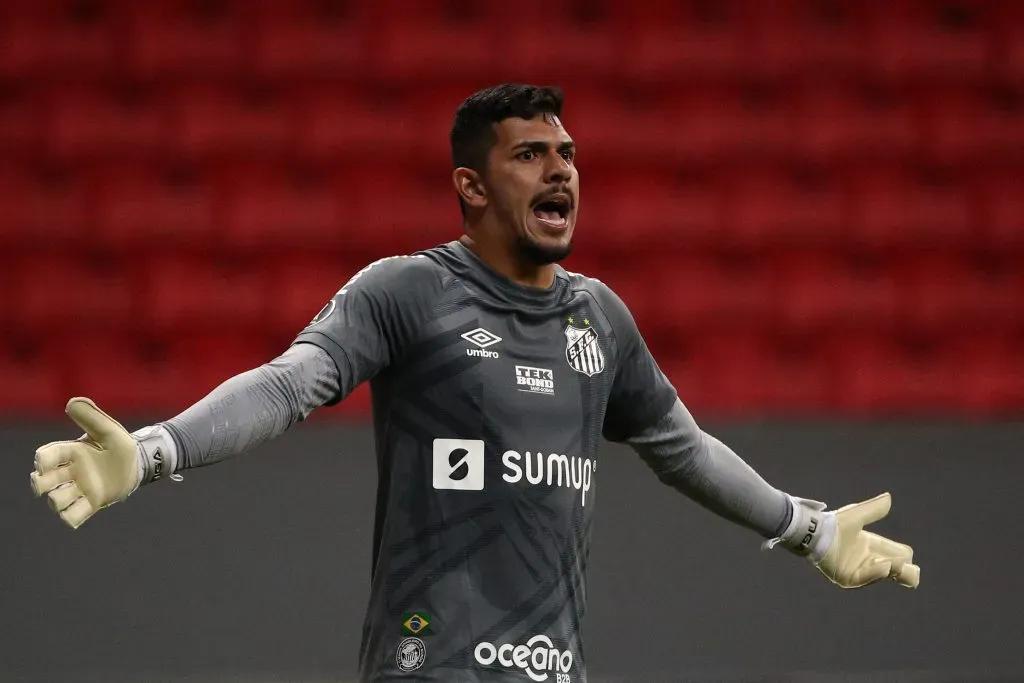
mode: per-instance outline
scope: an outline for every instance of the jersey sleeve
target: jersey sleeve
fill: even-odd
[[[442,289],[442,278],[437,265],[426,256],[415,254],[410,256],[395,256],[373,262],[354,275],[332,298],[297,336],[294,343],[309,343],[324,349],[334,360],[340,375],[339,392],[326,405],[334,405],[350,394],[359,384],[370,379],[400,358],[422,329]]]
[[[623,441],[640,434],[654,425],[671,409],[678,397],[675,388],[661,370],[648,348],[637,327],[634,319],[623,301],[606,285],[598,283],[596,296],[611,324],[616,341],[616,360],[612,385],[602,431],[605,438],[611,441]]]

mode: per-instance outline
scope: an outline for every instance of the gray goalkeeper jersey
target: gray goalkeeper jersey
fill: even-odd
[[[602,282],[558,268],[551,289],[522,287],[497,274],[457,241],[411,255],[383,259],[358,272],[334,297],[295,341],[317,345],[332,355],[342,379],[337,403],[363,381],[370,381],[379,475],[372,566],[372,585],[359,656],[362,681],[435,681],[449,683],[492,681],[586,681],[582,626],[586,603],[586,575],[599,472],[598,448],[601,437],[619,442],[654,425],[676,402],[676,392],[655,363],[623,302]]]

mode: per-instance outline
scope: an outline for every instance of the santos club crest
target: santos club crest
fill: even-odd
[[[580,329],[570,324],[565,328],[564,332],[567,339],[566,358],[569,365],[575,370],[588,376],[593,376],[603,371],[605,367],[605,358],[597,340],[598,336],[595,330],[591,327]]]

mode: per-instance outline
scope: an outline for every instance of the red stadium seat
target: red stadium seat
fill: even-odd
[[[884,13],[862,2],[861,14],[866,30],[865,68],[871,77],[901,83],[909,83],[922,81],[979,82],[985,78],[991,55],[986,23],[989,18],[981,3],[945,3],[915,0],[889,0]]]
[[[4,345],[0,347],[0,387],[0,411],[7,420],[20,417],[32,417],[40,414],[57,413],[63,408],[68,396],[65,392],[64,379],[57,354],[37,341],[20,348]]]
[[[110,89],[91,86],[68,87],[63,85],[46,93],[43,122],[46,128],[45,149],[49,156],[62,162],[75,162],[105,157],[128,156],[138,158],[153,158],[164,152],[168,133],[166,116],[148,92],[138,88]]]
[[[173,92],[168,103],[172,125],[170,144],[174,153],[189,159],[218,159],[226,157],[280,157],[292,153],[295,116],[273,88],[234,88],[212,83],[178,89]]]
[[[846,414],[870,417],[912,417],[921,414],[952,411],[962,404],[959,388],[952,380],[962,371],[960,360],[950,348],[882,335],[874,336],[846,334],[833,341],[830,362],[834,364],[836,383],[835,406]]]
[[[682,332],[709,328],[724,329],[756,329],[770,321],[770,293],[766,283],[767,273],[757,259],[716,259],[710,254],[687,254],[680,252],[676,254],[652,255],[636,263],[632,282],[646,290],[647,308],[643,315],[649,320],[649,327],[656,327],[668,332]]]
[[[957,371],[950,374],[950,381],[955,383],[958,390],[959,408],[966,413],[987,417],[1016,417],[1024,408],[1024,354],[1020,353],[1024,340],[1020,335],[980,333],[972,336],[963,336],[951,342],[951,347],[959,361]]]
[[[863,264],[837,257],[827,252],[803,251],[794,250],[771,260],[772,290],[770,297],[773,313],[771,325],[782,331],[826,333],[837,330],[890,330],[898,323],[899,307],[899,293],[895,274],[883,264]]]
[[[168,346],[168,357],[173,366],[180,368],[188,368],[188,390],[194,395],[190,402],[197,400],[231,377],[255,368],[271,360],[285,350],[271,343],[266,336],[252,334],[243,329],[231,329],[222,331],[184,330],[173,338]]]
[[[260,267],[267,281],[267,308],[266,321],[269,333],[282,344],[289,343],[314,317],[317,313],[346,282],[361,269],[376,259],[370,255],[360,259],[353,254],[346,254],[344,260],[316,251],[294,251],[283,257],[270,259]]]
[[[1024,158],[1024,91],[988,91],[980,89],[941,89],[921,93],[919,106],[922,110],[926,145],[925,150],[932,158],[942,163],[985,164],[995,161],[1021,162]]]
[[[373,21],[374,12],[370,3],[325,3],[314,0],[276,1],[253,3],[252,11],[256,13],[251,65],[255,73],[272,79],[291,78],[316,78],[339,79],[359,76],[369,66],[375,44],[374,35],[376,26]]]
[[[221,383],[235,375],[257,367],[276,355],[262,340],[247,334],[220,333],[215,336],[182,332],[159,341],[103,335],[82,336],[76,340],[76,348],[64,354],[69,379],[65,395],[89,395],[103,408],[124,418],[168,418],[202,398]],[[88,353],[90,363],[82,364],[72,362],[77,353]],[[117,372],[110,372],[111,367],[117,367]]]
[[[764,168],[736,171],[723,178],[723,188],[728,197],[724,204],[722,238],[751,249],[775,245],[793,245],[800,247],[841,242],[848,230],[846,197],[838,181],[823,169],[798,173],[777,169]]]
[[[683,400],[700,421],[703,416],[720,418],[756,415],[767,417],[810,416],[825,414],[831,407],[833,384],[825,348],[814,338],[782,338],[751,331],[745,334],[725,333],[713,331],[682,336],[656,356],[667,360],[662,369],[673,383]]]
[[[91,264],[85,259],[58,253],[38,254],[17,264],[10,264],[11,296],[5,307],[5,315],[15,322],[15,329],[32,332],[37,335],[48,334],[65,335],[72,323],[76,331],[118,329],[127,325],[136,312],[134,282],[131,276],[130,261],[123,263],[108,257],[99,257]]]
[[[209,77],[216,75],[239,76],[247,67],[245,45],[247,23],[244,19],[243,4],[226,2],[198,3],[187,0],[149,0],[145,2],[126,3],[126,29],[122,34],[126,41],[124,70],[133,77],[147,79],[181,75]]]
[[[352,159],[369,158],[375,163],[393,161],[406,165],[427,161],[436,164],[448,164],[447,133],[455,105],[447,106],[442,114],[432,103],[438,94],[432,93],[418,97],[393,92],[378,94],[371,90],[310,88],[294,94],[297,111],[296,152],[300,158],[317,162],[331,162],[346,166],[352,165]]]
[[[764,0],[743,6],[744,17],[749,17],[751,28],[745,47],[746,60],[744,66],[745,75],[791,81],[802,77],[833,78],[837,75],[856,74],[862,54],[862,35],[849,10],[839,2],[822,3],[815,0]]]
[[[626,252],[645,254],[666,250],[678,250],[688,246],[713,244],[724,239],[721,215],[721,199],[719,188],[708,178],[680,180],[667,173],[652,171],[644,174],[628,172],[617,175],[610,173],[585,179],[581,187],[578,227],[580,240],[592,241],[595,249],[611,254]]]
[[[996,249],[1013,249],[1020,250],[1024,245],[1024,194],[1021,190],[1024,185],[1024,172],[1017,170],[991,172],[977,176],[976,191],[980,206],[979,221],[982,227],[979,233],[984,245]]]
[[[163,252],[141,262],[141,280],[140,293],[145,304],[138,316],[142,329],[152,330],[154,334],[178,334],[188,331],[256,330],[261,327],[266,308],[266,281],[251,263],[218,264],[207,258]]]
[[[343,209],[345,221],[342,227],[342,238],[345,244],[357,248],[371,246],[383,255],[405,253],[457,238],[461,231],[462,221],[457,201],[446,171],[424,176],[412,173],[403,173],[389,167],[368,167],[340,171],[336,180],[337,193],[345,203]]]
[[[279,354],[353,272],[382,256],[410,252],[458,237],[461,218],[450,180],[449,131],[455,109],[468,93],[498,81],[555,82],[566,88],[565,126],[578,143],[582,190],[577,250],[565,267],[605,280],[625,299],[657,356],[691,405],[715,414],[1008,414],[1024,409],[1024,280],[1024,4],[1007,0],[812,0],[486,3],[445,0],[357,2],[325,0],[17,0],[0,4],[0,282],[10,323],[0,341],[0,413],[10,409],[11,392],[25,392],[24,406],[58,410],[70,393],[94,395],[113,410],[166,412],[190,404],[228,376]],[[364,386],[336,414],[365,416],[371,396]],[[70,315],[76,319],[75,349],[60,331]],[[76,361],[83,346],[95,361],[84,367]]]
[[[482,21],[450,22],[438,17],[409,15],[403,11],[382,24],[375,32],[368,71],[377,77],[396,83],[415,83],[421,79],[482,78],[494,77],[496,70],[502,67],[501,52],[495,47],[501,35],[488,23]]]
[[[41,77],[55,77],[60,79],[107,74],[113,71],[117,64],[117,24],[113,15],[105,9],[104,3],[88,3],[69,0],[40,0],[39,2],[10,3],[0,9],[0,77],[33,79]]]
[[[956,174],[944,172],[926,173],[909,172],[898,168],[873,168],[851,174],[850,179],[853,198],[852,239],[858,243],[874,247],[909,246],[917,244],[963,246],[971,244],[979,230],[973,216],[967,188]]]
[[[87,229],[84,188],[80,177],[67,171],[56,169],[44,169],[0,163],[0,197],[4,198],[0,218],[0,235],[9,243],[47,246],[57,244],[67,249],[75,248],[85,238]]]
[[[861,88],[818,81],[801,89],[794,99],[795,132],[792,150],[798,158],[811,162],[830,163],[867,158],[901,159],[916,153],[920,144],[919,124],[911,101],[898,90]]]
[[[40,148],[44,138],[44,128],[41,120],[39,98],[36,92],[27,86],[11,86],[0,86],[0,155],[6,160],[21,159],[37,159],[40,155]]]
[[[60,366],[67,378],[62,397],[61,408],[67,396],[88,396],[104,409],[122,419],[127,427],[133,429],[143,425],[132,424],[135,418],[167,419],[201,398],[211,387],[198,387],[192,367],[180,363],[160,345],[154,345],[123,333],[105,335],[100,333],[76,335],[73,348],[69,345],[59,350]],[[84,364],[78,360],[84,353],[90,361]]]
[[[183,167],[162,168],[139,164],[127,163],[96,168],[90,181],[90,193],[96,236],[100,245],[110,250],[138,250],[158,243],[162,249],[189,247],[196,250],[207,250],[218,246],[214,222],[214,194],[209,181],[198,169]]]
[[[745,36],[739,24],[717,16],[701,16],[700,8],[714,9],[714,3],[679,3],[680,10],[669,10],[669,16],[659,17],[657,9],[649,12],[647,4],[630,7],[616,7],[615,12],[628,15],[624,17],[617,16],[612,19],[624,28],[619,46],[620,57],[632,80],[649,83],[669,83],[680,81],[690,83],[734,78],[743,72]]]
[[[974,330],[987,334],[1013,329],[1024,330],[1024,274],[1018,266],[1019,258],[987,258],[972,264],[954,252],[917,255],[905,261],[899,274],[901,303],[900,321],[902,326],[933,335],[940,338],[952,332]]]
[[[556,36],[544,31],[500,31],[500,50],[503,60],[493,68],[494,78],[507,77],[514,80],[530,79],[535,82],[552,83],[564,83],[572,81],[629,77],[633,75],[621,62],[620,47],[625,36],[619,28],[609,22],[591,22],[583,23],[566,20],[561,23]],[[511,6],[518,8],[518,3]]]
[[[648,93],[642,87],[632,91],[610,87],[593,87],[571,83],[565,90],[566,104],[562,119],[567,131],[577,143],[582,173],[594,168],[613,171],[622,166],[624,155],[629,154],[630,170],[670,169],[674,171],[678,169],[679,156],[675,148],[677,144],[687,151],[700,141],[683,140],[679,133],[681,124],[686,126],[687,138],[695,137],[693,118],[680,119],[671,107],[671,99],[663,93]]]
[[[330,178],[322,173],[294,171],[290,173],[284,168],[259,165],[221,168],[218,174],[218,217],[221,236],[233,249],[273,248],[292,247],[319,248],[345,245],[349,239],[349,234],[358,224],[358,219],[351,214],[336,192]]]
[[[672,126],[661,132],[679,164],[712,164],[735,161],[738,157],[748,161],[783,158],[790,151],[793,135],[793,121],[791,108],[785,93],[774,88],[725,87],[721,88],[700,88],[675,94],[662,115],[667,115],[667,125]]]
[[[992,67],[992,74],[1001,82],[1019,86],[1024,84],[1024,10],[1020,3],[1009,1],[993,2],[991,9],[991,20],[994,57]]]

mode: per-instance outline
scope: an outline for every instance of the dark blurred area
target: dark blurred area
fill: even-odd
[[[1024,405],[1024,4],[1015,0],[799,0],[485,3],[450,0],[347,2],[324,0],[5,0],[0,6],[0,282],[5,294],[0,353],[0,411],[7,414],[58,415],[67,395],[87,393],[115,412],[175,412],[230,375],[276,355],[354,271],[378,257],[426,248],[460,235],[460,218],[449,178],[448,129],[455,106],[476,89],[504,80],[560,84],[566,92],[565,126],[579,143],[583,198],[576,252],[564,265],[609,282],[630,305],[658,358],[696,412],[709,415],[1017,415]],[[366,414],[369,403],[365,389],[332,413]]]
[[[1024,679],[1024,651],[1019,647],[1024,599],[1024,547],[1016,542],[1013,521],[1019,515],[1024,425],[901,424],[774,422],[763,424],[704,423],[705,428],[731,445],[770,481],[837,506],[890,490],[893,512],[872,529],[913,543],[923,578],[917,591],[886,584],[849,592],[836,588],[802,560],[780,551],[762,552],[757,535],[715,517],[661,484],[630,449],[611,445],[602,449],[584,627],[589,683],[1018,683]],[[262,448],[213,467],[187,471],[183,483],[157,482],[71,531],[27,491],[32,448],[43,441],[69,436],[66,425],[10,426],[0,431],[5,456],[0,461],[0,633],[0,682],[16,683],[353,683],[369,583],[376,469],[369,428],[327,422],[302,426]]]
[[[758,555],[756,539],[706,514],[659,484],[628,452],[607,448],[587,622],[592,680],[861,682],[1023,681],[1021,557],[1014,534],[1024,411],[1024,2],[1017,0],[710,0],[473,2],[466,0],[0,0],[0,492],[5,514],[0,516],[0,681],[198,683],[347,680],[354,671],[369,566],[373,479],[368,388],[314,417],[348,417],[353,424],[307,424],[257,453],[157,486],[71,533],[28,490],[32,448],[46,441],[77,436],[61,413],[69,396],[88,395],[132,428],[177,414],[226,378],[278,355],[349,277],[371,261],[457,239],[462,225],[451,182],[448,132],[454,110],[472,91],[503,81],[560,85],[567,96],[563,122],[578,144],[582,202],[574,254],[563,265],[611,284],[629,305],[649,345],[694,415],[781,488],[840,504],[892,490],[894,514],[880,529],[914,545],[924,574],[919,591],[839,592],[791,558]]]

